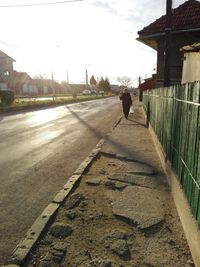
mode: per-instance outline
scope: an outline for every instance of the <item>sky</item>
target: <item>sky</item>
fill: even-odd
[[[124,76],[129,77],[133,82],[133,86],[137,86],[138,82],[138,77],[146,78],[151,76],[155,71],[156,65],[156,51],[143,44],[136,40],[138,36],[137,32],[157,19],[166,13],[166,0],[83,0],[81,1],[73,0],[0,0],[0,23],[1,27],[0,48],[3,52],[15,59],[14,70],[26,72],[33,78],[39,75],[46,78],[51,78],[53,73],[54,79],[58,81],[68,81],[71,83],[85,83],[86,79],[86,68],[87,70],[89,79],[93,74],[96,79],[102,77],[106,77],[114,84],[118,84],[117,79]],[[186,1],[185,0],[173,0],[173,9]]]

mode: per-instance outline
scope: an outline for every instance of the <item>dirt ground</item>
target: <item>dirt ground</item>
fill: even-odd
[[[81,182],[70,198],[65,201],[59,211],[54,222],[51,224],[42,238],[38,243],[36,248],[30,256],[24,266],[29,267],[48,267],[52,266],[87,267],[170,267],[190,267],[194,266],[188,246],[181,227],[180,223],[168,186],[165,181],[159,184],[157,189],[162,195],[165,217],[163,221],[148,229],[141,230],[136,223],[114,215],[111,194],[116,191],[123,192],[123,183],[113,182],[108,179],[113,173],[126,172],[131,163],[128,163],[118,159],[100,155],[93,163],[88,172],[83,175]],[[125,186],[135,186],[133,183]]]

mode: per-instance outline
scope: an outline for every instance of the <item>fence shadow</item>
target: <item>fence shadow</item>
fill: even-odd
[[[136,123],[131,125],[133,126],[137,125],[141,126],[146,127],[146,124],[144,124],[140,122],[133,119],[128,118],[128,120],[133,122]]]

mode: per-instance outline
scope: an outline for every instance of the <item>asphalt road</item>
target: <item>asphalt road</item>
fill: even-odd
[[[31,225],[66,182],[80,164],[104,135],[112,130],[114,124],[121,114],[121,105],[117,97],[112,98],[90,101],[54,108],[6,116],[0,116],[0,265],[7,262],[13,250],[25,234]]]

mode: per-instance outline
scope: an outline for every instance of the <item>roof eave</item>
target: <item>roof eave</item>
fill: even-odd
[[[155,50],[157,50],[157,46],[156,39],[160,38],[161,37],[165,36],[165,32],[160,32],[162,33],[154,33],[145,35],[145,34],[140,36],[137,38],[135,39],[150,47]],[[200,31],[200,28],[192,28],[194,29],[172,30],[171,33],[173,34],[184,33],[191,32]]]
[[[144,38],[155,38],[165,35],[165,32],[159,32],[159,33],[143,34],[138,34],[141,36],[137,39]],[[200,27],[197,28],[187,29],[185,29],[171,30],[172,35],[173,34],[185,32],[189,32],[200,31]]]
[[[148,40],[142,40],[144,39],[137,38],[136,40],[150,47],[155,50],[157,50],[157,46],[152,44],[153,43],[149,41],[151,40],[146,39]]]
[[[165,33],[155,33],[157,34],[152,34],[144,36],[139,36],[141,37],[136,38],[136,40],[141,42],[146,45],[147,45],[153,49],[157,51],[157,44],[156,39],[158,39],[160,37],[165,35]]]

